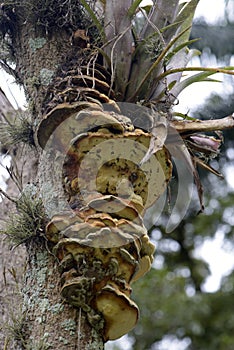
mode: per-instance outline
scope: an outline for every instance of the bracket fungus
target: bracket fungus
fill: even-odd
[[[172,165],[169,153],[164,145],[145,162],[141,163],[150,145],[152,133],[140,127],[135,127],[132,121],[117,104],[110,86],[111,82],[109,75],[99,65],[88,72],[81,66],[76,73],[56,78],[54,85],[49,87],[44,117],[37,130],[37,142],[44,150],[50,141],[63,156],[62,173],[63,189],[70,211],[53,215],[46,228],[47,239],[53,246],[53,252],[60,262],[61,282],[61,294],[66,301],[76,307],[82,308],[87,314],[87,319],[102,335],[105,341],[117,338],[130,331],[136,324],[139,312],[135,303],[130,299],[132,283],[144,275],[151,267],[155,248],[149,239],[142,217],[146,209],[156,202],[165,190],[172,174]]]
[[[100,311],[103,316],[105,320],[104,331],[104,341],[113,340],[118,338],[122,336],[128,331],[132,329],[135,325],[138,319],[139,313],[137,305],[131,300],[114,285],[106,285],[98,294],[96,298],[96,308]]]

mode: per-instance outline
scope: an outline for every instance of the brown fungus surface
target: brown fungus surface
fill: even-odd
[[[79,135],[73,142],[67,153],[63,169],[64,177],[67,181],[66,185],[66,189],[70,196],[84,192],[88,193],[96,191],[104,195],[114,195],[133,202],[139,212],[141,212],[155,202],[164,191],[171,177],[170,157],[165,147],[153,155],[151,163],[143,168],[138,166],[137,162],[132,160],[137,159],[139,164],[149,146],[150,138],[150,134],[144,132],[138,129],[133,132],[113,133],[106,127],[106,132],[101,131],[91,132]],[[154,191],[149,191],[149,187],[154,189]],[[127,155],[124,159],[125,153]]]
[[[117,113],[117,107],[113,101],[105,100],[116,110],[104,111],[99,102],[106,99],[91,90],[91,79],[86,77],[87,85],[80,88],[79,93],[89,94],[88,102],[70,101],[78,92],[78,88],[63,86],[60,96],[64,99],[62,105],[50,109],[43,123],[48,123],[50,136],[50,122],[55,118],[56,131],[51,142],[56,142],[60,151],[66,151],[62,172],[64,192],[71,210],[67,213],[55,215],[47,225],[47,239],[55,244],[53,252],[60,262],[61,282],[61,294],[66,301],[72,305],[83,309],[88,314],[92,313],[95,319],[102,325],[99,329],[105,341],[117,339],[132,329],[136,324],[139,313],[137,306],[130,298],[132,283],[144,275],[151,267],[155,247],[150,241],[141,216],[163,193],[171,177],[171,163],[168,151],[163,147],[154,154],[146,164],[140,165],[150,145],[151,133],[140,129],[135,129],[129,118]],[[81,83],[78,75],[73,80],[74,86]],[[92,99],[98,99],[96,106]],[[99,84],[97,77],[94,84]],[[74,107],[67,107],[71,103]],[[41,136],[40,143],[44,142]],[[64,116],[62,111],[64,105]]]
[[[113,340],[117,339],[130,331],[136,325],[139,315],[139,311],[137,306],[134,302],[118,289],[119,288],[112,284],[103,288],[98,294],[95,301],[96,302],[95,306],[100,313],[102,314],[105,320],[105,324],[103,334],[105,341],[109,340]]]
[[[92,65],[87,69],[86,57],[81,57],[75,65],[71,64],[71,66],[61,67],[52,83],[48,87],[46,95],[44,99],[43,119],[38,126],[37,131],[37,143],[43,148],[45,147],[46,143],[56,128],[74,113],[76,113],[84,109],[102,108],[102,102],[115,108],[116,108],[114,93],[111,87],[110,88],[111,81],[109,73],[99,64]],[[80,131],[76,133],[77,135]]]

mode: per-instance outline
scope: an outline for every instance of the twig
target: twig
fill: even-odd
[[[230,115],[230,116],[220,119],[210,120],[197,120],[193,121],[189,120],[189,121],[185,120],[181,121],[171,121],[171,126],[173,126],[179,133],[194,132],[202,132],[217,131],[222,130],[229,129],[234,127],[234,115]]]
[[[5,339],[4,346],[3,350],[7,350],[8,348],[9,342],[10,344],[10,340],[8,337]]]
[[[16,204],[17,202],[18,201],[14,199],[8,195],[5,191],[0,188],[0,194],[1,194],[9,200]]]
[[[166,46],[166,45],[165,41],[161,32],[156,25],[152,22],[147,14],[140,8],[141,13],[142,13],[149,25],[153,26],[152,27],[158,35],[163,47],[164,50]]]

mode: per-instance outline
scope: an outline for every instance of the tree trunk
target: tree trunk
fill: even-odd
[[[32,241],[26,242],[27,254],[27,265],[25,274],[23,278],[23,302],[18,304],[17,318],[13,326],[13,334],[17,339],[11,344],[12,348],[27,349],[103,349],[103,339],[89,324],[83,311],[79,308],[75,308],[64,302],[60,293],[60,274],[58,270],[58,262],[56,258],[50,251],[44,238],[39,238]],[[2,11],[8,20],[10,27],[14,20],[14,26],[10,34],[12,42],[10,53],[14,58],[16,65],[14,73],[18,82],[24,86],[29,105],[31,124],[34,128],[39,122],[46,107],[46,95],[48,86],[56,76],[56,70],[63,65],[70,64],[76,66],[80,53],[79,43],[72,45],[72,33],[78,28],[72,23],[64,23],[64,25],[53,27],[53,16],[62,4],[51,4],[52,8],[48,9],[44,3],[22,1],[19,6],[14,1],[8,5],[3,4]],[[37,148],[33,153],[33,167],[36,172],[41,149]],[[23,255],[21,248],[13,251],[17,259],[13,264],[12,271],[16,271],[18,255]],[[23,181],[23,186],[29,182],[38,183],[34,173],[34,176]],[[64,16],[69,15],[69,6],[61,16],[61,22]],[[8,268],[9,264],[2,260],[4,271]],[[4,338],[6,349],[9,341],[8,336]],[[80,19],[76,17],[76,12],[73,8],[74,15],[78,25]],[[48,21],[44,16],[47,12]],[[37,21],[45,22],[40,25]],[[4,243],[3,250],[7,249]]]
[[[130,299],[132,282],[143,276],[149,270],[153,260],[154,246],[150,242],[142,218],[146,209],[156,202],[164,191],[172,175],[171,151],[177,148],[179,154],[186,162],[197,183],[200,197],[202,192],[195,167],[199,160],[193,156],[193,149],[199,148],[200,154],[209,144],[211,154],[218,152],[219,141],[208,137],[195,136],[188,141],[189,152],[180,139],[177,145],[170,146],[170,137],[176,136],[176,124],[172,122],[171,107],[176,96],[170,94],[165,77],[167,62],[173,62],[173,67],[179,67],[181,61],[186,64],[188,56],[185,46],[189,36],[189,28],[198,0],[194,0],[182,5],[176,0],[155,2],[145,17],[144,25],[138,32],[134,26],[138,19],[139,1],[48,1],[24,0],[20,2],[12,0],[1,6],[2,17],[0,23],[2,38],[8,54],[1,59],[2,65],[13,73],[19,83],[23,84],[28,99],[30,116],[16,127],[10,125],[7,129],[13,144],[13,154],[20,140],[28,144],[27,154],[33,176],[23,178],[20,197],[13,200],[19,213],[4,231],[14,242],[25,244],[27,253],[27,266],[24,278],[20,321],[13,326],[18,349],[80,349],[84,350],[103,349],[105,341],[120,337],[135,326],[139,313],[136,304]],[[189,123],[183,121],[181,136],[188,139],[193,132],[182,134]],[[180,69],[171,82],[171,88],[175,86],[182,73]],[[14,60],[15,70],[8,64]]]
[[[23,302],[23,312],[26,316],[23,326],[23,333],[25,337],[25,344],[29,343],[32,349],[42,348],[55,349],[103,349],[103,341],[94,329],[87,323],[86,316],[80,308],[76,308],[66,303],[61,299],[60,288],[60,275],[58,271],[58,265],[46,246],[40,243],[36,245],[34,241],[27,250],[29,255],[28,267],[25,278],[25,284],[23,290],[24,301]]]

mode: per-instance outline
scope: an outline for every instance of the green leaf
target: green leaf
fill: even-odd
[[[131,6],[128,11],[128,15],[131,19],[136,13],[136,11],[142,1],[143,0],[135,0]]]
[[[183,67],[172,69],[170,69],[166,71],[160,75],[155,79],[155,82],[157,82],[163,79],[167,76],[180,72],[189,71],[197,71],[210,73],[208,76],[212,74],[219,73],[227,74],[230,75],[234,75],[234,67],[230,66],[227,67],[223,67],[219,68],[220,67],[215,68],[205,67]],[[174,90],[173,93],[174,95]]]
[[[164,49],[157,58],[146,73],[145,75],[136,89],[134,95],[130,97],[129,101],[132,101],[136,97],[146,81],[147,81],[152,74],[153,72],[160,63],[161,62],[162,62],[166,55],[174,44],[185,32],[190,30],[190,26],[180,33],[173,39],[171,41]]]
[[[140,29],[136,43],[136,47],[133,53],[131,71],[130,71],[128,87],[125,98],[129,101],[133,101],[136,99],[145,99],[145,92],[147,93],[151,86],[150,80],[145,81],[144,86],[140,88],[139,93],[135,94],[136,88],[139,87],[144,77],[152,66],[152,60],[154,61],[159,54],[167,45],[172,39],[175,33],[173,30],[170,36],[161,34],[160,31],[165,25],[165,23],[173,23],[174,20],[178,12],[178,6],[179,0],[160,0],[159,2],[153,1],[153,5],[149,14],[149,19],[146,13],[144,13],[143,24]],[[158,43],[160,44],[157,50],[157,38],[154,40],[150,40],[151,37],[156,31],[159,38]],[[162,66],[162,60],[154,72],[157,76],[156,70],[161,70]],[[149,37],[149,47],[153,49],[152,54],[149,54],[147,43]],[[157,52],[154,52],[154,43],[156,44],[155,48]],[[144,40],[144,45],[140,45]]]
[[[170,52],[165,56],[165,61],[169,61],[174,55],[185,47],[186,47],[191,44],[199,40],[200,39],[193,39],[188,41],[187,41],[177,46]]]
[[[80,0],[80,2],[85,9],[87,11],[91,18],[93,22],[96,26],[99,31],[100,34],[103,40],[105,41],[105,33],[103,29],[103,27],[101,23],[93,11],[88,4],[87,1],[83,0]]]
[[[175,32],[177,34],[176,35],[181,32],[186,28],[192,25],[192,23],[195,11],[198,4],[199,0],[192,0],[179,5],[179,11],[177,16],[173,23],[163,28],[162,31],[168,30],[168,31],[172,34],[168,36],[173,36]],[[185,33],[177,43],[178,44],[182,43],[189,40],[190,32],[191,31],[189,31]]]
[[[111,65],[111,59],[104,50],[98,47],[94,46],[94,47],[102,56],[105,60],[105,62],[108,66],[110,69]]]
[[[174,22],[160,29],[160,30],[162,33],[166,31],[166,30],[173,29],[173,31],[176,31],[178,28],[183,22],[181,21],[177,22]]]
[[[197,121],[197,118],[190,117],[189,115],[174,111],[172,115],[174,116],[172,117],[177,117],[181,118],[185,120]]]
[[[217,79],[207,78],[202,81],[209,82],[214,82],[221,83],[222,81]]]
[[[175,94],[175,96],[178,96],[183,90],[189,86],[194,83],[208,81],[216,82],[220,82],[220,81],[213,79],[207,79],[207,77],[216,73],[217,72],[211,71],[213,72],[202,72],[191,76],[178,83],[173,89],[173,94]]]
[[[167,90],[170,90],[175,86],[176,82],[176,80],[173,81],[169,84],[167,88],[169,89]]]
[[[199,2],[199,0],[192,0],[188,2],[187,3],[183,8],[182,8],[177,17],[175,21],[176,22],[182,22],[182,24],[179,30],[179,32],[185,31],[184,30],[184,29],[192,25],[192,23],[195,11],[197,6]],[[185,32],[183,36],[181,36],[179,41],[178,42],[178,43],[182,43],[188,40],[189,39],[190,31],[188,32],[189,31]]]
[[[147,16],[152,8],[152,5],[145,5],[147,6],[143,6],[142,8],[147,14]]]

